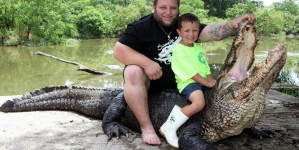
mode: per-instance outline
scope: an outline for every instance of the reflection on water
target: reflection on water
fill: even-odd
[[[48,46],[28,47],[0,47],[0,63],[1,67],[0,82],[0,95],[10,95],[23,94],[28,91],[33,91],[36,89],[51,85],[78,85],[94,87],[123,87],[122,72],[120,69],[124,66],[118,62],[113,56],[113,51],[114,45],[117,40],[108,38],[107,39],[83,40],[78,43],[70,43],[63,45]],[[263,61],[268,54],[267,50],[274,48],[276,42],[282,43],[287,47],[288,53],[288,61],[284,68],[284,71],[289,71],[295,81],[299,84],[298,77],[299,71],[297,66],[294,65],[294,60],[298,60],[299,53],[297,50],[298,45],[296,39],[260,37],[258,45],[255,52],[255,63]],[[208,61],[211,65],[211,69],[214,77],[217,76],[219,68],[223,63],[232,43],[232,38],[221,41],[204,43],[201,43],[207,56]],[[101,76],[99,75],[92,75],[88,73],[80,71],[76,71],[77,66],[61,62],[48,57],[38,55],[34,54],[39,51],[70,61],[76,62],[89,67],[89,68],[112,73],[112,75]]]

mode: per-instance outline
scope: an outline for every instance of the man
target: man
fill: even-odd
[[[138,20],[129,25],[116,44],[114,51],[114,56],[117,60],[126,65],[124,72],[124,95],[127,103],[139,122],[142,134],[143,141],[148,144],[158,145],[162,144],[155,131],[150,119],[148,106],[147,91],[160,88],[171,88],[176,89],[176,85],[174,73],[171,69],[171,57],[174,43],[180,42],[181,38],[175,31],[177,27],[177,21],[179,14],[179,8],[180,0],[154,0],[152,5],[153,9],[153,13]],[[255,21],[255,17],[249,13],[234,20],[231,20],[227,22],[208,25],[201,25],[198,41],[202,42],[220,40],[229,36],[234,32],[240,22],[244,20]]]

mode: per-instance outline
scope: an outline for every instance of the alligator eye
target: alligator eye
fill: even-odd
[[[246,25],[246,31],[248,31],[250,26],[251,25]]]

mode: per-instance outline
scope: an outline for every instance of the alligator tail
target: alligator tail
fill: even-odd
[[[14,102],[11,100],[7,100],[6,102],[1,105],[0,110],[0,111],[5,112],[11,112],[13,110]]]
[[[5,112],[19,112],[28,111],[41,110],[62,109],[64,108],[67,109],[72,107],[71,103],[69,100],[69,87],[65,86],[50,86],[40,89],[36,90],[32,92],[28,92],[22,96],[20,97],[16,97],[11,100],[7,100],[0,108],[0,111]]]
[[[11,100],[7,100],[0,108],[0,111],[5,112],[22,112],[26,111],[49,110],[67,110],[79,112],[84,114],[90,116],[98,118],[102,118],[106,110],[110,105],[114,97],[118,94],[124,90],[120,88],[113,88],[109,89],[84,87],[76,86],[49,86],[38,90],[36,90],[33,92],[28,92],[21,97],[16,97]]]

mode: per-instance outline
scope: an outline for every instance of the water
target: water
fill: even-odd
[[[24,46],[14,47],[0,47],[0,64],[1,68],[0,81],[0,95],[17,95],[40,88],[51,85],[78,85],[96,87],[123,87],[122,71],[117,69],[111,69],[107,66],[111,65],[115,66],[124,67],[112,55],[114,45],[117,39],[111,38],[105,38],[107,39],[83,40],[78,43],[73,43],[51,46],[23,47]],[[296,64],[299,59],[299,53],[297,49],[299,46],[296,38],[278,38],[260,37],[258,45],[255,51],[255,63],[262,61],[266,58],[269,49],[274,48],[276,42],[282,43],[287,47],[288,55],[287,63],[283,70],[286,71],[288,70],[295,81],[299,83],[298,78],[299,70]],[[204,43],[202,45],[208,58],[208,62],[216,67],[223,63],[232,43],[232,38],[221,41]],[[79,63],[89,68],[111,73],[111,75],[94,75],[81,71],[77,71],[77,66],[59,61],[45,56],[36,55],[37,50],[60,58],[66,60]]]

